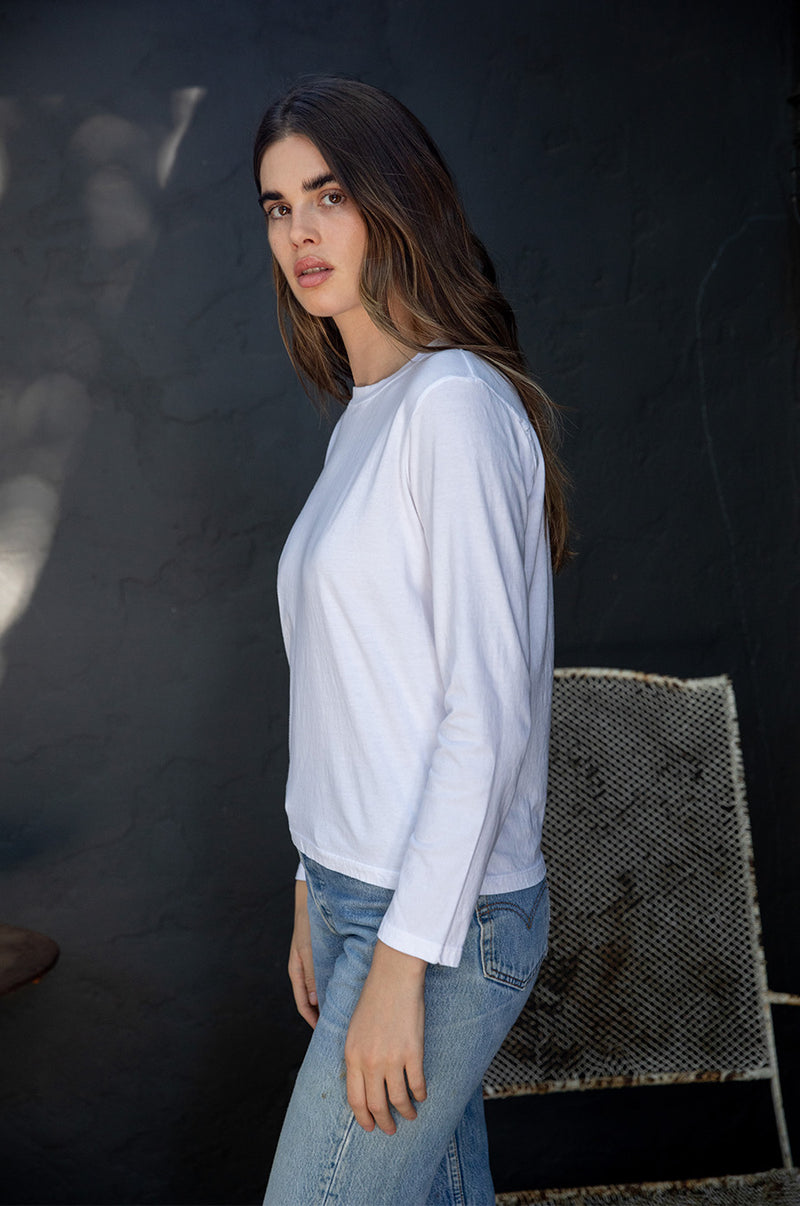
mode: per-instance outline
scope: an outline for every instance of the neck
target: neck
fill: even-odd
[[[394,373],[411,359],[414,353],[378,328],[363,309],[342,316],[336,320],[347,354],[355,386],[371,385]]]

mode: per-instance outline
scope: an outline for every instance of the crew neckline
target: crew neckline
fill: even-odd
[[[416,354],[388,376],[370,384],[359,386],[353,386],[349,406],[367,401],[377,393],[400,377],[412,365],[431,353],[428,351],[415,353]]]

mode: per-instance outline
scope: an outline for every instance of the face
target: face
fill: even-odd
[[[348,197],[315,145],[304,136],[290,135],[269,146],[263,157],[260,170],[261,204],[266,216],[270,247],[295,296],[308,312],[318,317],[331,317],[338,322],[346,321],[349,315],[364,314],[359,295],[361,268],[367,244],[366,224],[354,202]]]

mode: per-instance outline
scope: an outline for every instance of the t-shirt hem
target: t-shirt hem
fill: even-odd
[[[299,853],[304,854],[326,868],[366,883],[392,890],[396,889],[399,879],[399,871],[374,866],[321,848],[308,839],[291,830],[292,841]],[[486,873],[479,889],[479,895],[495,895],[524,889],[540,883],[546,877],[546,865],[542,852],[531,866],[511,872],[499,873]],[[296,878],[306,878],[301,864]]]
[[[291,830],[292,841],[299,852],[328,869],[366,883],[392,890],[396,888],[399,877],[399,872],[376,867],[320,848],[314,843]]]
[[[374,866],[321,848],[308,839],[291,830],[292,841],[298,851],[329,869],[366,883],[394,890],[399,882],[399,871]],[[487,872],[479,889],[479,895],[496,895],[535,886],[546,877],[545,860],[541,854],[530,867],[509,872],[493,874]],[[305,876],[302,871],[298,878]]]
[[[544,858],[540,853],[533,865],[525,869],[499,874],[486,873],[480,888],[480,895],[496,895],[516,891],[535,886],[546,877],[546,867]]]

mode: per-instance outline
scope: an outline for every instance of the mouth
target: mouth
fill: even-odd
[[[299,285],[304,288],[314,287],[322,283],[329,278],[333,271],[332,267],[325,262],[315,257],[307,257],[295,263],[294,274]]]

